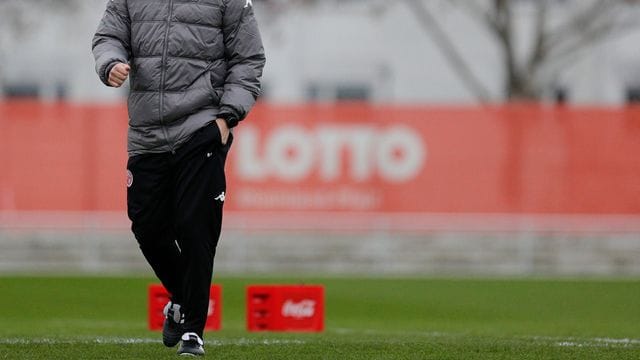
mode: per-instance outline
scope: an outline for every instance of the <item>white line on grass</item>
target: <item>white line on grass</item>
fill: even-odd
[[[60,339],[42,338],[16,338],[0,339],[0,345],[76,345],[80,344],[85,345],[97,344],[116,345],[139,344],[159,344],[162,342],[158,339],[144,338],[101,337],[99,338]],[[226,346],[230,345],[241,346],[252,346],[261,345],[268,346],[291,345],[298,345],[305,344],[305,341],[294,339],[256,339],[240,338],[238,339],[219,339],[207,340],[205,345],[216,346]]]
[[[10,338],[0,339],[0,345],[60,345],[64,344],[71,345],[83,344],[88,345],[95,344],[99,345],[160,344],[161,340],[154,338],[99,337],[97,338],[62,338],[58,339],[52,338]],[[511,339],[548,343],[555,346],[564,347],[640,347],[640,339],[622,338],[589,338],[567,337],[535,336],[515,336]],[[373,329],[360,329],[334,328],[326,331],[342,335],[349,334],[381,335],[414,336],[433,338],[474,336],[470,334],[460,333],[405,331],[388,331]],[[297,339],[260,339],[238,338],[236,339],[215,339],[207,340],[206,344],[210,346],[267,346],[300,345],[308,342]],[[506,341],[510,337],[504,337]]]
[[[598,338],[594,338],[592,339],[579,339],[567,341],[562,341],[556,342],[556,345],[562,347],[635,347],[640,346],[640,340],[634,339],[620,339]]]
[[[604,338],[600,337],[596,338],[564,337],[540,336],[528,336],[514,336],[513,338],[518,340],[531,341],[547,342],[557,346],[566,347],[606,347],[610,346],[627,347],[636,347],[640,346],[640,339],[624,338],[619,339],[613,338]],[[433,338],[444,337],[451,337],[474,336],[473,334],[463,333],[451,333],[432,331],[434,332],[380,330],[381,329],[361,329],[339,328],[334,328],[328,331],[343,335],[350,334],[381,335],[412,336]]]
[[[160,343],[162,342],[156,339],[142,338],[105,338],[83,339],[62,339],[40,338],[10,338],[6,339],[0,339],[0,345],[62,345],[94,344],[118,344],[116,345],[135,344]]]
[[[614,338],[603,338],[599,337],[595,338],[564,337],[534,336],[522,336],[521,339],[538,341],[551,342],[560,347],[606,347],[611,346],[628,347],[632,346],[633,347],[640,346],[640,339],[622,338],[618,339]]]

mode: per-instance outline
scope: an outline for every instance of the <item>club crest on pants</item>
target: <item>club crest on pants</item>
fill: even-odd
[[[127,177],[126,182],[127,188],[130,188],[132,186],[133,182],[133,175],[130,170],[127,170]]]

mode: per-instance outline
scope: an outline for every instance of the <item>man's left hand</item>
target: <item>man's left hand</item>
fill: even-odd
[[[225,120],[221,118],[219,118],[215,120],[220,132],[222,145],[226,145],[229,137],[230,131]]]

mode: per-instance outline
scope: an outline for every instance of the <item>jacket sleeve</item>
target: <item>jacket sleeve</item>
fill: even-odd
[[[252,108],[261,92],[261,81],[262,73],[265,63],[265,54],[261,38],[251,2],[247,0],[226,0],[223,19],[223,30],[225,50],[225,54],[228,64],[223,95],[220,104],[220,115],[233,118],[231,126],[235,126],[237,121],[243,120]]]
[[[101,81],[108,86],[108,76],[112,68],[118,63],[127,63],[130,57],[131,52],[130,35],[130,29],[131,23],[128,11],[127,0],[109,0],[106,10],[95,34],[92,43],[92,49],[95,60],[96,67],[96,71]]]

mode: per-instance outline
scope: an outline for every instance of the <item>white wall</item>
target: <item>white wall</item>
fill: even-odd
[[[266,11],[264,6],[256,1],[256,9],[261,26],[268,58],[264,79],[269,101],[278,102],[298,102],[306,100],[310,83],[330,88],[338,84],[362,84],[371,87],[373,100],[378,102],[417,103],[442,103],[465,104],[474,102],[474,96],[465,86],[429,36],[424,32],[402,1],[398,1],[381,12],[373,12],[370,5],[377,1],[323,2],[296,10],[289,9],[277,16]],[[60,14],[38,10],[31,13],[33,25],[27,34],[19,38],[5,34],[0,45],[5,55],[0,71],[2,83],[35,82],[43,85],[45,98],[56,83],[66,84],[69,97],[77,101],[120,101],[125,91],[109,89],[101,85],[95,76],[90,48],[91,38],[104,9],[106,0],[81,0],[73,13]],[[572,102],[615,105],[624,103],[627,83],[640,83],[640,56],[637,45],[640,40],[640,30],[595,47],[577,57],[563,72],[551,75],[558,78],[558,84],[568,88]],[[499,48],[481,25],[444,1],[430,3],[442,27],[448,32],[476,75],[486,85],[495,101],[501,100],[503,75]],[[530,22],[532,13],[524,4],[518,15],[518,22]],[[519,38],[528,38],[524,32]]]

